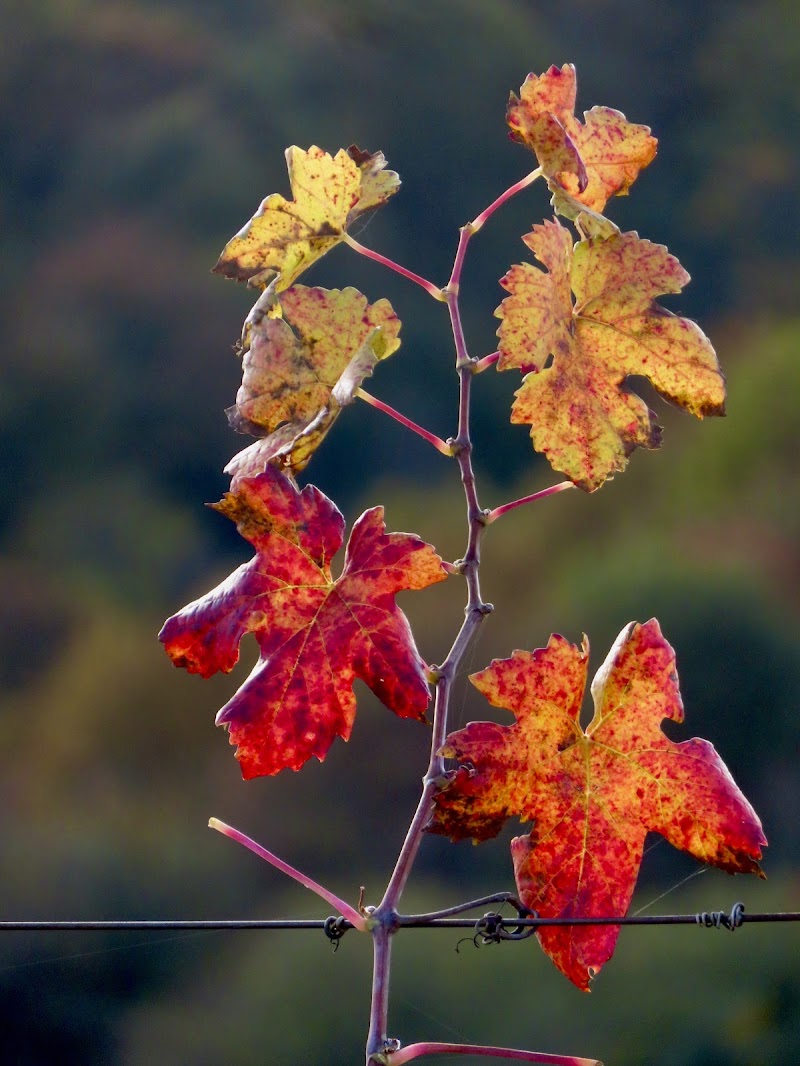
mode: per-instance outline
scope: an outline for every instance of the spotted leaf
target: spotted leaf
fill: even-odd
[[[240,639],[249,631],[255,634],[261,654],[250,676],[217,715],[217,723],[228,727],[245,778],[274,774],[285,768],[297,770],[312,756],[323,760],[336,736],[349,739],[357,707],[351,686],[358,677],[399,717],[423,720],[430,696],[425,671],[406,618],[393,601],[397,591],[423,588],[446,578],[441,560],[430,545],[407,533],[386,533],[380,506],[366,511],[353,526],[342,571],[338,578],[331,577],[331,560],[343,544],[344,520],[334,504],[313,485],[300,490],[282,473],[271,467],[255,478],[242,478],[215,508],[236,522],[239,533],[255,547],[255,556],[213,590],[166,621],[159,637],[174,663],[204,677],[231,670],[238,660]]]
[[[331,156],[315,145],[306,150],[293,146],[285,151],[293,199],[288,201],[280,194],[272,194],[263,201],[255,215],[227,244],[213,271],[262,289],[279,275],[278,289],[286,289],[313,263],[342,240],[354,221],[383,203],[399,189],[400,181],[396,173],[385,170],[386,162],[381,152],[371,154],[352,146]]]
[[[554,468],[591,492],[627,464],[628,455],[637,447],[656,448],[662,436],[646,403],[626,386],[629,375],[646,376],[661,395],[699,418],[724,414],[725,387],[712,344],[695,323],[671,313],[654,301],[657,294],[678,293],[690,278],[677,260],[664,247],[639,238],[635,232],[585,239],[574,246],[567,230],[556,221],[538,225],[522,240],[547,269],[545,273],[529,263],[514,265],[500,282],[510,294],[495,312],[501,320],[498,370],[518,369],[526,374],[512,407],[511,422],[531,425],[532,446],[546,455]]]
[[[655,157],[657,144],[648,127],[630,123],[621,112],[605,107],[594,107],[584,114],[583,124],[574,115],[577,91],[576,71],[572,63],[560,67],[552,66],[542,75],[530,74],[520,89],[520,97],[511,94],[507,112],[507,120],[513,138],[532,150],[554,190],[563,190],[579,203],[595,212],[602,212],[611,196],[625,194],[638,175]]]
[[[648,830],[660,833],[677,848],[730,873],[760,872],[758,863],[765,840],[759,819],[710,743],[696,738],[675,744],[660,729],[662,720],[684,721],[674,654],[654,619],[643,625],[632,623],[624,628],[590,687],[596,711],[585,731],[579,719],[588,666],[588,644],[578,647],[557,635],[535,652],[517,651],[469,678],[493,706],[509,709],[517,719],[513,726],[475,722],[448,737],[441,754],[462,764],[439,790],[431,830],[458,839],[485,840],[497,834],[511,815],[532,823],[529,834],[512,839],[511,850],[521,901],[544,917],[612,917],[625,915],[633,892]],[[620,926],[543,927],[537,934],[544,950],[567,977],[583,989],[613,953]]]

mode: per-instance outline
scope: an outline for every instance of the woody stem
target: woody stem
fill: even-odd
[[[453,681],[465,654],[485,617],[494,608],[482,600],[479,581],[480,545],[486,525],[485,513],[479,504],[472,461],[472,445],[470,427],[471,386],[475,363],[468,355],[458,301],[460,276],[472,228],[468,225],[461,228],[452,272],[447,286],[443,289],[450,317],[456,356],[455,365],[459,380],[458,429],[456,437],[446,443],[457,459],[465,495],[468,525],[467,547],[459,567],[466,580],[468,594],[464,620],[444,662],[432,670],[436,677],[433,723],[429,765],[423,781],[422,793],[382,900],[370,915],[373,921],[374,957],[370,1028],[366,1050],[366,1063],[380,1061],[387,1048],[390,942],[397,927],[398,905],[418,852],[425,829],[433,813],[435,795],[445,768],[441,750],[446,736],[449,702]]]

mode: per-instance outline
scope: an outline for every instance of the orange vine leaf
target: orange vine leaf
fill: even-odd
[[[247,680],[217,715],[217,724],[227,725],[244,778],[275,774],[285,768],[298,769],[313,756],[322,761],[336,736],[349,739],[356,709],[352,683],[360,677],[387,707],[400,717],[424,719],[430,696],[425,671],[407,621],[393,600],[400,590],[424,588],[448,576],[432,546],[407,533],[385,533],[382,507],[370,508],[354,523],[341,576],[333,579],[329,564],[343,543],[344,520],[332,501],[312,485],[300,490],[281,472],[270,466],[257,477],[244,479],[214,507],[237,523],[238,532],[254,546],[256,554],[216,588],[167,620],[159,636],[174,664],[207,678],[218,671],[229,672],[239,659],[239,643],[246,632],[255,633],[261,656]]]
[[[353,146],[332,156],[315,145],[306,150],[293,146],[285,151],[293,200],[289,201],[277,193],[268,196],[250,221],[228,243],[212,271],[262,289],[279,274],[278,289],[287,289],[300,274],[339,242],[356,219],[379,206],[398,190],[401,181],[396,173],[385,169],[386,161],[381,152],[371,154]]]
[[[226,412],[232,427],[263,439],[234,457],[226,468],[235,478],[260,473],[269,461],[295,474],[303,470],[344,407],[354,401],[356,391],[377,364],[398,350],[400,322],[387,299],[371,304],[357,289],[331,290],[296,285],[278,295],[274,282],[264,291],[246,320],[243,335],[243,377],[236,404]]]
[[[624,195],[639,173],[655,158],[657,143],[647,126],[630,123],[621,112],[605,107],[594,107],[584,114],[585,123],[581,124],[574,114],[577,90],[576,72],[573,64],[565,64],[560,68],[552,66],[542,75],[529,74],[521,88],[519,98],[512,92],[507,111],[507,120],[513,138],[533,150],[552,189],[563,190],[576,201],[595,212],[602,212],[608,200],[615,195]]]
[[[595,716],[584,732],[579,720],[588,667],[588,642],[579,647],[554,634],[545,649],[517,651],[470,678],[492,705],[512,711],[516,724],[473,723],[448,737],[440,753],[463,764],[438,791],[431,830],[458,839],[484,840],[496,835],[510,815],[533,823],[529,835],[514,838],[511,847],[517,885],[523,903],[543,917],[607,917],[626,914],[637,878],[647,831],[657,831],[678,848],[729,873],[750,872],[762,875],[757,861],[766,842],[758,817],[711,744],[697,738],[676,744],[660,729],[661,720],[684,721],[674,656],[655,619],[644,624],[630,623],[622,631],[591,685]],[[536,933],[544,950],[567,977],[583,990],[613,953],[620,926],[543,927]]]
[[[500,282],[510,293],[495,313],[501,319],[498,370],[519,369],[526,374],[512,407],[511,422],[530,424],[533,446],[578,485],[591,492],[624,466],[635,447],[657,448],[660,443],[660,430],[645,402],[624,385],[629,374],[647,377],[660,394],[699,418],[726,413],[724,381],[711,342],[694,322],[672,314],[655,302],[656,295],[679,292],[690,277],[665,247],[641,239],[633,232],[579,241],[573,248],[571,235],[557,220],[538,225],[522,239],[548,272],[527,263],[514,265]]]

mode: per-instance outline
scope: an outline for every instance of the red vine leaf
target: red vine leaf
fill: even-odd
[[[517,719],[516,724],[473,723],[448,737],[441,753],[463,764],[437,794],[432,831],[458,839],[484,840],[496,835],[510,815],[533,823],[529,835],[514,838],[511,846],[518,889],[524,904],[544,917],[606,917],[626,914],[638,874],[646,833],[653,830],[698,859],[729,872],[761,872],[758,863],[765,840],[760,821],[711,744],[697,738],[674,744],[660,729],[661,720],[684,721],[673,652],[654,619],[643,625],[632,623],[624,628],[590,687],[596,711],[585,732],[578,721],[588,668],[588,643],[579,648],[554,634],[545,649],[517,651],[470,678],[493,706],[510,709]],[[537,934],[544,950],[567,977],[582,989],[613,953],[620,926],[544,927]]]
[[[299,491],[287,477],[271,467],[257,477],[242,480],[215,508],[237,523],[238,531],[256,548],[254,558],[234,571],[222,584],[166,621],[159,637],[174,663],[204,677],[231,670],[239,658],[239,643],[246,632],[253,632],[260,646],[260,658],[247,680],[217,715],[217,723],[228,727],[245,778],[274,774],[284,768],[299,769],[312,755],[323,760],[336,736],[349,739],[356,709],[352,686],[356,677],[363,680],[386,706],[398,716],[423,720],[430,696],[424,670],[407,620],[393,600],[400,590],[424,588],[446,578],[442,562],[431,546],[407,533],[386,533],[380,506],[366,511],[353,526],[341,575],[334,580],[329,564],[343,542],[344,520],[333,502],[312,485]]]
[[[646,404],[624,385],[628,375],[646,376],[661,395],[698,417],[724,414],[724,381],[711,343],[695,323],[672,314],[655,302],[656,295],[679,292],[690,277],[665,247],[641,239],[634,232],[584,240],[574,246],[567,230],[556,221],[537,225],[523,240],[548,272],[527,264],[514,265],[500,282],[510,293],[495,313],[501,319],[498,370],[519,369],[527,374],[512,406],[511,422],[529,424],[534,448],[546,454],[552,465],[585,490],[593,490],[626,465],[628,455],[638,446],[655,449],[660,444],[660,430]]]
[[[331,156],[315,145],[306,150],[293,146],[285,151],[293,200],[288,201],[280,194],[272,194],[263,201],[257,213],[226,246],[213,271],[256,287],[264,287],[279,274],[278,289],[287,289],[303,271],[343,239],[348,229],[357,218],[379,206],[398,190],[401,181],[395,172],[385,170],[386,161],[381,152],[370,154],[354,146]]]
[[[574,115],[577,87],[575,66],[566,64],[560,68],[552,66],[542,75],[529,74],[520,91],[520,98],[511,93],[507,114],[512,138],[524,144],[535,153],[543,172],[554,189],[561,188],[581,204],[596,212],[602,212],[609,198],[615,195],[624,195],[639,173],[655,157],[657,142],[647,126],[630,123],[621,112],[605,107],[594,107],[584,114],[585,124],[580,123]]]
[[[243,333],[243,378],[235,406],[227,411],[232,427],[264,438],[235,457],[225,470],[239,477],[261,472],[269,461],[295,474],[303,470],[344,407],[353,402],[357,389],[378,363],[398,349],[400,322],[387,299],[371,304],[357,289],[331,290],[295,285],[278,296],[274,281],[259,299],[247,319]]]

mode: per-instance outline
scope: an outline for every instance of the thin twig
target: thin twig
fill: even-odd
[[[307,875],[298,870],[240,831],[212,817],[209,821],[210,827],[241,844],[285,874],[313,892],[332,906],[357,929],[365,931],[369,928],[364,918],[351,906]]]
[[[509,892],[498,892],[439,910],[415,915],[398,915],[397,921],[399,926],[423,926],[432,920],[449,917],[474,909],[494,903],[510,903],[521,913],[529,913],[516,896]]]

